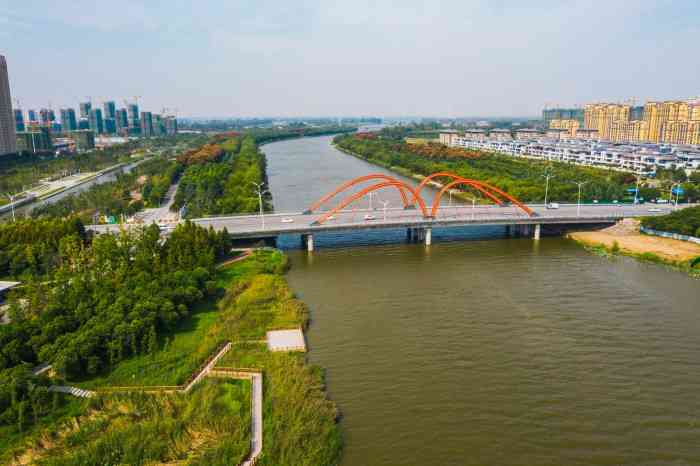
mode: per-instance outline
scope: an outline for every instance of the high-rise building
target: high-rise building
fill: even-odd
[[[45,108],[41,108],[39,112],[40,122],[42,126],[50,126],[51,122],[49,109]]]
[[[67,134],[67,136],[73,139],[75,143],[77,152],[80,152],[92,149],[95,147],[95,133],[90,130],[81,130],[77,131],[73,131]]]
[[[92,106],[91,102],[84,102],[79,104],[79,108],[80,118],[82,119],[89,120],[89,115],[92,108]]]
[[[38,121],[36,112],[37,111],[29,109],[31,110],[28,110],[28,121],[31,122],[36,122]]]
[[[597,129],[600,139],[609,140],[611,136],[612,123],[616,121],[629,121],[631,107],[628,105],[605,103],[600,103],[596,104],[587,104],[584,108],[584,128]]]
[[[141,112],[140,117],[141,136],[146,137],[151,137],[153,134],[153,120],[151,112]]]
[[[130,128],[140,128],[139,119],[139,108],[137,104],[130,104],[127,106],[129,125]]]
[[[543,110],[543,119],[545,123],[545,126],[549,128],[552,120],[577,120],[579,123],[579,127],[583,126],[584,122],[584,110],[580,108],[552,108]]]
[[[8,70],[6,61],[4,56],[0,55],[0,155],[17,152],[15,122],[15,120],[12,109]]]
[[[633,121],[639,121],[644,120],[644,106],[634,106],[630,108],[630,120]]]
[[[96,134],[103,134],[104,130],[102,112],[100,108],[90,109],[89,118],[89,128]]]
[[[33,153],[44,152],[50,152],[53,148],[50,133],[50,129],[47,127],[42,127],[28,131],[16,133],[16,145],[18,151],[25,151]]]
[[[152,114],[153,125],[152,123],[153,129],[153,136],[160,137],[165,135],[165,129],[162,116],[159,114]]]
[[[78,129],[78,127],[75,110],[72,108],[65,108],[60,110],[62,132],[74,131]]]
[[[25,125],[23,111],[20,109],[14,109],[15,124],[15,128],[16,132],[20,132],[25,131]]]
[[[568,131],[568,136],[572,138],[576,137],[577,131],[579,128],[579,121],[574,119],[559,119],[557,120],[551,120],[549,128],[552,129],[564,129]]]
[[[107,119],[115,119],[116,117],[116,105],[114,101],[107,101],[103,103],[104,113],[104,118]]]
[[[178,132],[178,127],[177,120],[175,116],[165,116],[164,121],[165,131],[167,136],[175,136]]]
[[[611,123],[609,139],[614,142],[625,143],[630,143],[646,141],[648,137],[648,126],[647,122],[640,120],[627,121],[625,120],[616,120]]]
[[[124,136],[128,135],[128,129],[129,125],[128,122],[128,114],[126,109],[120,109],[116,111],[115,125],[117,134]]]

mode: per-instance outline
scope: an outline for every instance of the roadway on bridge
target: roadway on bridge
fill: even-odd
[[[304,214],[300,212],[288,213],[273,213],[264,215],[264,225],[260,215],[245,215],[213,217],[193,219],[195,223],[205,227],[211,226],[217,230],[226,229],[235,238],[275,236],[282,234],[306,234],[324,231],[411,227],[431,227],[467,225],[530,224],[594,223],[613,222],[622,218],[668,214],[675,209],[672,205],[643,204],[639,205],[625,204],[596,204],[588,205],[560,204],[558,209],[549,209],[542,205],[528,205],[537,214],[532,218],[515,206],[478,205],[474,206],[457,205],[441,207],[435,219],[424,219],[419,209],[384,208],[348,210],[341,211],[321,225],[312,225],[323,213]],[[87,228],[99,233],[120,231],[121,225],[91,225]],[[678,210],[692,205],[678,205]],[[142,225],[123,225],[128,228]],[[373,219],[366,218],[369,214]]]
[[[421,227],[479,224],[594,223],[600,221],[613,221],[622,218],[650,215],[663,215],[672,211],[673,207],[669,205],[636,205],[626,204],[596,205],[569,205],[561,204],[558,209],[548,209],[542,205],[529,205],[537,216],[531,217],[515,206],[504,207],[489,205],[441,207],[435,219],[424,219],[419,209],[406,210],[402,209],[347,210],[337,213],[334,219],[330,219],[321,225],[312,225],[322,214],[285,213],[264,215],[264,223],[259,215],[203,218],[194,220],[201,226],[211,226],[217,230],[225,228],[234,236],[261,236],[265,234],[302,233],[320,232],[326,230],[385,228],[411,226]],[[366,215],[372,215],[373,219],[365,218]]]

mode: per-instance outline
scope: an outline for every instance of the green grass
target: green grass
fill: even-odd
[[[190,317],[184,320],[171,332],[160,337],[160,350],[152,354],[136,356],[121,362],[108,373],[87,380],[71,381],[76,385],[86,388],[96,388],[106,386],[136,386],[177,385],[183,383],[215,349],[225,337],[210,336],[210,330],[220,316],[220,310],[217,303],[225,296],[225,289],[233,283],[241,282],[260,273],[286,270],[287,264],[286,256],[278,251],[270,250],[262,250],[255,253],[249,258],[217,270],[216,284],[219,291],[216,296],[208,298],[195,306]],[[267,314],[266,319],[278,326],[284,326],[291,320],[282,307],[278,318],[273,310]],[[260,329],[251,329],[247,337],[254,338],[264,337],[264,333],[260,334]]]
[[[280,466],[330,466],[338,463],[342,445],[335,404],[326,397],[323,371],[307,364],[303,353],[270,353],[264,343],[257,342],[271,329],[306,327],[308,323],[307,307],[293,295],[283,275],[287,268],[287,258],[280,251],[266,250],[218,270],[217,283],[222,290],[217,298],[202,303],[195,313],[167,338],[167,343],[153,356],[136,357],[122,362],[109,374],[84,382],[88,386],[127,385],[136,378],[145,384],[160,385],[174,384],[194,370],[220,341],[234,341],[233,349],[220,361],[219,366],[257,369],[263,371],[264,449],[257,465]],[[95,410],[80,418],[79,428],[65,429],[51,450],[37,464],[48,466],[143,464],[178,461],[193,465],[236,465],[247,454],[250,438],[250,383],[207,379],[189,394],[151,395],[137,393],[108,395],[93,401]]]
[[[249,452],[250,440],[250,385],[249,381],[227,380],[208,380],[198,385],[189,395],[147,395],[135,393],[110,396],[93,402],[96,409],[89,415],[81,417],[77,426],[63,433],[62,438],[49,450],[44,452],[36,463],[43,466],[124,465],[142,465],[164,462],[183,461],[192,465],[227,465],[240,463]]]
[[[29,427],[22,432],[18,431],[15,425],[5,425],[0,428],[0,464],[5,464],[16,455],[20,454],[28,448],[39,444],[41,438],[50,437],[54,435],[62,424],[71,420],[84,413],[88,405],[88,401],[70,396],[61,394],[56,394],[59,404],[52,413],[39,419],[38,423]]]

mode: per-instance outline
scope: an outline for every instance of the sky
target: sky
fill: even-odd
[[[700,95],[700,2],[696,0],[530,0],[457,0],[453,1],[313,0],[276,1],[264,0],[151,0],[71,1],[0,0],[0,53],[7,57],[13,98],[18,99],[23,108],[75,106],[89,96],[96,104],[112,98],[119,104],[138,95],[141,107],[154,111],[177,109],[180,117],[323,116],[537,116],[545,105],[580,105],[587,102],[684,98]]]

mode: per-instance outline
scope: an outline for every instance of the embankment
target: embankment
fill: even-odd
[[[700,256],[700,245],[688,242],[654,236],[645,235],[639,232],[639,221],[635,219],[626,219],[618,224],[600,231],[583,231],[570,233],[566,236],[585,246],[609,254],[622,254],[642,260],[666,264],[688,272],[694,275],[700,275],[700,269],[694,268],[690,265]]]

